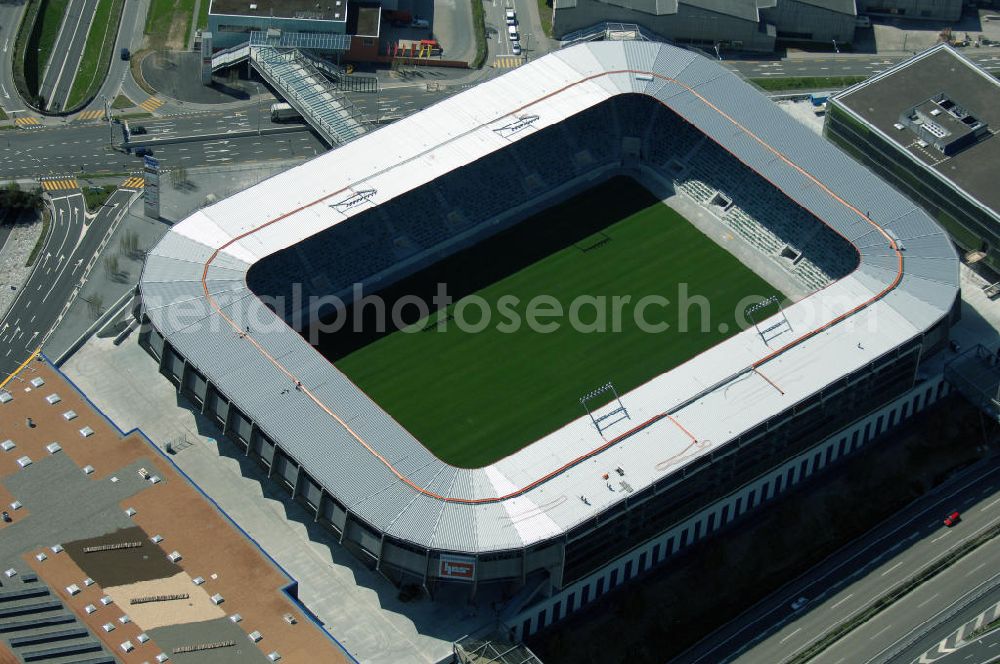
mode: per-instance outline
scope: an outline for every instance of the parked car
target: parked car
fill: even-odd
[[[790,608],[794,611],[799,611],[808,603],[808,599],[803,596],[797,599],[791,603]]]
[[[130,50],[127,48],[121,48],[120,53],[121,60],[126,61],[130,60]]]
[[[511,44],[512,55],[519,56],[522,52],[522,48],[519,41],[513,41]]]
[[[958,511],[954,511],[945,518],[943,522],[946,527],[951,527],[957,524],[961,520],[961,516]]]
[[[511,42],[519,41],[519,36],[518,31],[516,26],[510,25],[508,28],[508,35]]]
[[[516,14],[514,9],[508,8],[505,12],[506,23],[508,26],[515,25],[517,21],[516,20]]]

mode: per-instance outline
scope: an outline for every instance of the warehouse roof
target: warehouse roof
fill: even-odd
[[[1000,81],[945,44],[940,44],[835,96],[836,102],[876,129],[886,138],[955,187],[993,211],[994,215],[1000,213],[1000,188],[996,187],[997,175],[1000,170],[1000,140],[992,136],[950,157],[919,145],[912,131],[896,129],[901,113],[943,93],[979,119],[987,123],[993,132],[1000,130]]]
[[[947,316],[958,291],[958,260],[948,238],[926,214],[864,168],[793,119],[718,63],[686,50],[652,42],[594,42],[554,52],[199,211],[173,228],[149,255],[140,285],[146,314],[168,342],[357,517],[382,532],[426,548],[471,553],[523,548],[560,535],[625,499],[626,491],[609,491],[600,474],[621,466],[632,489],[640,491],[919,334]],[[529,112],[540,129],[625,92],[650,95],[675,111],[852,243],[860,254],[860,264],[852,275],[785,309],[791,329],[766,344],[752,327],[621,397],[632,417],[601,434],[583,417],[484,469],[460,469],[444,464],[259,301],[247,288],[245,274],[252,264],[366,209],[330,204],[363,190],[375,206],[529,135],[495,131]]]

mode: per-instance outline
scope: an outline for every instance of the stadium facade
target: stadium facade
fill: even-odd
[[[518,638],[544,627],[745,514],[880,435],[945,393],[946,385],[921,373],[921,360],[943,346],[959,309],[958,259],[946,234],[921,209],[781,110],[718,63],[676,47],[650,42],[592,42],[547,55],[197,212],[171,229],[149,256],[139,285],[140,341],[179,389],[361,559],[395,581],[420,583],[432,590],[442,583],[503,584],[523,591],[503,616]],[[348,380],[258,297],[300,290],[303,297],[343,292],[353,282],[388,284],[615,174],[630,174],[655,191],[687,195],[815,293],[620,397],[629,417],[599,432],[585,415],[484,469],[445,465]]]

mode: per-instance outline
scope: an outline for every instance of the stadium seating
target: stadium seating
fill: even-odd
[[[808,290],[816,290],[849,273],[857,263],[849,244],[691,125],[661,105],[640,95],[624,95],[595,106],[555,125],[511,141],[511,146],[479,159],[426,185],[361,213],[301,243],[257,263],[248,274],[248,285],[259,294],[291,296],[291,283],[311,275],[302,286],[304,296],[346,292],[354,283],[391,268],[403,259],[431,254],[461,233],[469,233],[510,210],[599,167],[621,163],[623,138],[640,139],[642,163],[675,183],[677,189],[716,215],[730,229],[785,269]]]

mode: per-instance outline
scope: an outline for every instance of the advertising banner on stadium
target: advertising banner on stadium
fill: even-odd
[[[439,561],[439,577],[448,579],[472,581],[475,577],[475,558],[462,556],[442,555]]]

